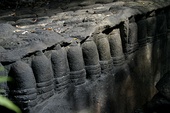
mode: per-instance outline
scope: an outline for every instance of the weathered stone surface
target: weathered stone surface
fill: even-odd
[[[22,102],[24,106],[34,106],[28,113],[42,113],[65,112],[69,113],[74,112],[88,112],[101,113],[105,112],[112,113],[131,113],[136,108],[140,107],[153,97],[156,92],[155,85],[165,72],[166,73],[169,69],[168,65],[169,40],[167,37],[168,32],[166,23],[168,16],[167,9],[170,4],[169,1],[121,1],[112,3],[102,4],[111,1],[109,0],[103,1],[98,0],[92,1],[74,1],[67,5],[57,4],[56,6],[55,1],[52,7],[50,3],[44,7],[39,7],[35,6],[31,11],[26,8],[14,11],[0,11],[0,23],[7,23],[13,25],[13,29],[9,37],[4,39],[0,38],[0,62],[7,72],[8,72],[12,64],[13,63],[21,60],[28,63],[27,65],[29,68],[27,71],[31,70],[28,64],[31,65],[36,79],[36,88],[38,95],[38,97],[34,102],[35,94],[25,95],[32,92],[25,90],[17,93],[24,93],[23,97],[15,96],[15,99],[23,100]],[[14,75],[20,75],[20,67],[16,65],[15,69],[18,70]],[[37,51],[42,51],[40,56],[36,56]],[[34,100],[30,103],[26,101],[29,98]],[[91,37],[94,41],[88,41]],[[27,80],[23,83],[27,84]],[[23,70],[24,65],[21,69]],[[120,34],[118,29],[120,29]]]
[[[11,38],[14,32],[15,28],[16,27],[14,27],[9,24],[5,24],[1,23],[0,26],[1,27],[0,32],[0,42],[1,42],[6,39]]]
[[[12,27],[9,28],[11,33],[8,34],[8,38],[10,34],[10,38],[15,30],[15,33],[14,37],[19,37],[18,39],[14,38],[7,40],[3,40],[0,45],[6,45],[7,49],[23,47],[27,46],[32,45],[31,42],[35,40],[37,40],[44,43],[44,42],[48,43],[46,47],[49,47],[55,43],[53,42],[59,42],[63,41],[61,35],[68,38],[78,38],[82,40],[89,36],[91,36],[93,32],[97,32],[102,31],[108,26],[112,27],[119,24],[120,22],[124,21],[129,17],[132,15],[140,14],[141,12],[140,8],[143,7],[147,7],[148,9],[147,11],[155,10],[157,8],[161,6],[163,6],[168,5],[162,2],[158,3],[151,2],[147,2],[143,1],[144,2],[132,3],[127,3],[126,6],[124,2],[118,2],[109,4],[101,5],[103,6],[98,5],[94,5],[93,7],[87,6],[80,8],[82,10],[80,10],[73,12],[72,11],[60,13],[55,14],[55,10],[53,9],[50,13],[54,15],[50,17],[44,15],[49,14],[47,8],[47,12],[44,12],[40,10],[34,12],[30,12],[25,9],[24,9],[22,14],[18,10],[15,15],[15,13],[11,12],[11,15],[5,17],[5,16],[2,18],[14,18],[14,20],[10,20],[10,22],[12,21],[16,21],[15,24],[16,26],[17,24],[17,28]],[[18,18],[23,18],[23,17],[27,19],[27,20],[22,20],[23,24],[28,22],[26,21],[30,19],[30,21],[36,21],[31,24],[30,22],[29,25],[19,24],[17,21],[21,20]],[[30,51],[26,51],[24,55],[17,55],[17,57],[10,60],[12,61],[22,57],[30,53]],[[5,56],[9,56],[8,53],[3,53],[2,52],[3,56],[1,60],[2,61],[6,61],[3,57]],[[40,31],[44,33],[42,34],[36,33]],[[52,32],[52,31],[56,32],[60,35],[56,35],[58,34]],[[37,32],[37,29],[44,29],[42,30],[38,30]],[[31,32],[35,32],[35,35],[34,33],[32,34]],[[47,38],[48,35],[51,38]],[[13,43],[10,44],[11,40]],[[27,13],[28,11],[29,15],[25,13]],[[21,34],[22,35],[17,35],[17,34]],[[62,10],[57,9],[60,11]],[[27,17],[32,17],[30,18]],[[9,19],[4,19],[7,20]],[[24,39],[22,38],[25,37]],[[59,37],[57,38],[54,37]]]
[[[37,31],[37,33],[32,33],[34,34],[28,33],[28,35],[26,31],[25,30],[26,34],[19,34],[17,38],[12,38],[8,40],[5,40],[1,42],[1,46],[3,46],[5,50],[2,51],[0,55],[1,57],[0,61],[5,62],[10,62],[15,61],[22,58],[30,53],[32,53],[38,50],[43,50],[48,48],[49,47],[53,46],[54,44],[61,43],[64,39],[64,38],[57,34],[53,32],[49,31]]]

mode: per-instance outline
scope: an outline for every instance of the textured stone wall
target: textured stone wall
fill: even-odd
[[[8,97],[18,105],[22,109],[24,113],[76,113],[105,113],[131,113],[140,108],[147,102],[157,93],[156,84],[170,69],[169,62],[170,57],[169,38],[169,29],[170,25],[169,18],[170,12],[169,7],[170,3],[167,1],[160,2],[144,1],[138,2],[117,2],[106,4],[97,4],[90,6],[78,7],[70,7],[64,12],[58,9],[45,11],[41,9],[34,13],[30,12],[26,13],[26,9],[18,12],[13,16],[1,16],[0,43],[0,76],[8,76],[14,79],[10,82],[0,84],[0,88],[6,89],[1,94]],[[32,19],[37,19],[36,21]]]

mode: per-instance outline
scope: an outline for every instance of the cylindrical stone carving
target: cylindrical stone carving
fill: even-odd
[[[71,82],[75,85],[79,85],[85,83],[86,77],[86,72],[84,68],[84,62],[83,58],[82,51],[81,47],[75,42],[75,43],[73,42],[69,47],[67,54],[69,64],[70,72],[70,76]]]
[[[30,66],[27,64],[21,61],[18,61],[13,64],[12,65],[10,70],[9,75],[12,79],[12,81],[9,81],[8,84],[10,91],[10,96],[12,97],[13,101],[17,103],[20,108],[25,111],[25,110],[29,110],[30,108],[35,106],[37,103],[37,96],[36,83],[34,75],[32,70]]]
[[[92,39],[89,39],[85,41],[82,45],[83,56],[85,64],[86,74],[87,72],[87,78],[91,78],[89,79],[94,80],[100,76],[101,72],[101,68],[99,62],[99,57],[96,44],[94,42]]]
[[[120,38],[120,33],[119,29],[114,29],[110,34],[108,38],[110,46],[110,49],[111,55],[113,59],[113,64],[115,65],[119,65],[123,64],[123,63],[125,59],[124,60],[124,55],[122,45],[121,36]]]
[[[35,76],[37,87],[39,97],[40,101],[42,98],[42,100],[46,99],[50,97],[54,94],[54,88],[53,79],[54,79],[53,75],[52,66],[50,61],[41,51],[37,51],[35,56],[32,61],[32,68]]]
[[[166,10],[166,16],[167,24],[167,28],[170,29],[170,9],[168,7]]]
[[[7,84],[7,77],[8,77],[5,69],[3,65],[0,63],[0,79],[3,79],[5,81],[0,82],[0,90],[1,88],[0,94],[4,96],[7,96],[7,94],[6,90],[8,89]]]
[[[138,46],[138,39],[137,41],[138,35],[138,27],[136,22],[133,22],[129,23],[129,30],[128,34],[129,32],[128,37],[127,50],[128,53],[131,53],[137,50]]]
[[[132,22],[130,23],[129,24],[129,32],[128,36],[129,36],[128,40],[128,44],[136,44],[137,43],[138,31],[138,27],[136,23],[137,22]]]
[[[164,11],[159,11],[161,12],[157,12],[156,19],[156,38],[161,39],[159,38],[163,39],[161,38],[166,38],[167,30],[167,22],[166,17]]]
[[[156,33],[156,17],[154,16],[152,17],[148,17],[147,20],[147,37],[149,42],[155,41],[154,40]]]
[[[53,50],[51,55],[51,59],[54,75],[55,81],[54,79],[55,85],[55,90],[59,92],[60,92],[68,87],[69,79],[69,69],[67,57],[67,53],[65,49],[66,48],[62,48],[60,47],[62,46],[58,45],[54,48],[57,50]]]
[[[138,41],[139,45],[142,45],[140,46],[145,45],[146,45],[147,41],[147,20],[146,19],[142,19],[137,22],[138,28]]]
[[[122,42],[123,50],[124,52],[129,54],[132,53],[137,50],[138,46],[138,39],[137,41],[138,35],[138,27],[136,22],[134,21],[136,21],[134,17],[130,17],[132,18],[129,18],[129,20],[126,20],[122,26],[120,28],[120,33],[122,40],[123,44]]]
[[[111,73],[113,70],[113,61],[111,56],[109,42],[107,36],[107,35],[100,33],[99,35],[98,33],[97,45],[96,43],[98,50],[100,62],[102,73]]]

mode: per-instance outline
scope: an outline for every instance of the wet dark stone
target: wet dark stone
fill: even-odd
[[[169,101],[170,99],[170,72],[169,72],[165,74],[159,81],[156,85],[157,90],[158,88],[159,93],[166,97]]]
[[[167,97],[165,97],[159,93],[158,93],[156,94],[155,94],[151,101],[150,101],[146,104],[145,104],[141,113],[154,113],[154,112],[159,113],[169,113],[170,112],[169,108],[170,104],[170,101],[165,98]],[[136,113],[140,113],[141,112],[134,112]]]
[[[164,12],[165,11],[160,11],[159,13],[159,10],[156,16],[156,35],[159,36],[166,33],[167,31],[167,23],[166,16]]]
[[[156,17],[155,16],[147,18],[147,29],[148,27],[147,32],[147,36],[152,37],[154,37],[156,34]]]

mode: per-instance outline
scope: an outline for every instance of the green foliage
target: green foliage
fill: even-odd
[[[11,110],[16,112],[17,113],[21,113],[21,110],[11,101],[7,98],[0,95],[0,105],[5,107]]]
[[[0,71],[4,71],[5,70],[3,66],[0,66]]]
[[[0,77],[0,83],[8,81],[12,81],[12,78],[8,77]]]

